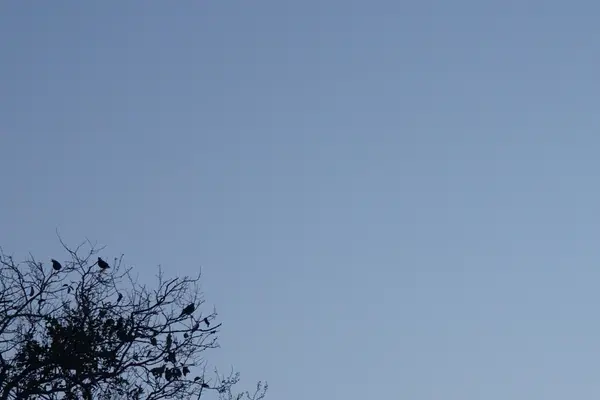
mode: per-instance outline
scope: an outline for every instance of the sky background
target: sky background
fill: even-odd
[[[209,358],[226,372],[232,365],[243,374],[239,389],[252,389],[257,380],[268,380],[271,400],[338,399],[548,400],[591,399],[600,396],[600,244],[600,188],[600,115],[598,111],[600,51],[600,4],[590,1],[391,1],[317,0],[291,1],[52,1],[2,1],[0,7],[0,246],[22,259],[30,251],[38,257],[67,259],[56,238],[55,229],[72,245],[86,238],[108,246],[102,255],[109,259],[122,253],[150,285],[159,263],[173,275],[195,275],[202,266],[207,311],[215,304],[223,325],[219,348]]]

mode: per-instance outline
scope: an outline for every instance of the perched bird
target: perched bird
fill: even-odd
[[[208,326],[206,327],[210,327],[210,323],[207,317],[206,316],[203,320],[203,322]]]
[[[57,271],[61,269],[62,267],[62,265],[57,261],[53,259],[51,259],[53,269]]]
[[[118,293],[118,297],[116,301],[118,303],[122,300],[123,296],[122,293]]]
[[[110,268],[107,262],[102,259],[103,258],[98,257],[98,259],[97,263],[99,267],[103,270]]]
[[[194,312],[195,308],[195,306],[192,302],[192,304],[190,304],[183,309],[180,315],[181,316],[186,315],[190,315]]]
[[[32,286],[30,289],[30,294],[28,295],[33,296],[35,292],[34,293],[34,289]]]

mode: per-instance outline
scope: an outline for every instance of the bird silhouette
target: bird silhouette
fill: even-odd
[[[207,317],[206,316],[203,320],[203,322],[208,326],[206,327],[210,327],[210,323]]]
[[[118,293],[117,303],[121,301],[123,297],[122,293]]]
[[[186,315],[190,315],[194,312],[195,308],[195,306],[192,302],[192,304],[190,304],[183,309],[180,315],[181,316]]]
[[[53,269],[57,271],[61,269],[62,267],[62,265],[57,261],[53,259],[51,259]]]
[[[97,263],[99,267],[103,270],[110,268],[107,262],[102,259],[103,258],[98,257],[98,259]]]

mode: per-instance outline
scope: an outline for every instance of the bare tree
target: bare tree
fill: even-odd
[[[223,400],[261,400],[265,395],[268,385],[258,382],[255,392],[232,393],[233,386],[240,380],[238,372],[222,377],[216,370],[212,379],[207,379],[205,351],[218,347],[217,336],[221,323],[213,323],[217,315],[215,311],[205,315],[199,310],[204,303],[198,284],[200,277],[168,278],[159,267],[156,288],[152,289],[140,284],[132,274],[132,268],[124,267],[122,256],[108,263],[97,256],[104,248],[98,248],[88,241],[72,250],[61,241],[69,259],[48,263],[37,262],[31,255],[25,262],[16,262],[0,248],[0,400],[45,399],[49,400],[178,399],[198,399],[211,392]]]

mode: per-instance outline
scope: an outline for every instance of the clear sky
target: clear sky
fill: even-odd
[[[54,229],[73,245],[86,237],[109,246],[103,254],[109,259],[123,252],[149,283],[159,263],[175,275],[195,274],[202,265],[207,304],[216,306],[222,320],[221,348],[210,359],[227,371],[231,364],[243,374],[240,388],[252,388],[257,379],[269,380],[271,400],[340,399],[546,400],[591,399],[600,396],[600,225],[598,175],[600,168],[600,7],[596,1],[357,1],[328,0],[280,1],[52,1],[1,1],[0,10],[0,245],[24,259],[29,250],[41,258],[62,257]]]

